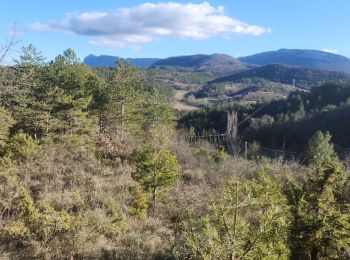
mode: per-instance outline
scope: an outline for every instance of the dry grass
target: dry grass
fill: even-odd
[[[169,136],[171,150],[177,155],[181,177],[177,183],[167,192],[162,193],[155,213],[143,219],[138,219],[132,215],[129,206],[131,198],[129,188],[135,184],[131,177],[134,165],[131,157],[125,158],[123,162],[115,159],[119,163],[112,163],[108,161],[98,160],[89,149],[76,149],[84,152],[73,152],[64,145],[45,149],[40,158],[19,164],[15,168],[15,173],[20,179],[18,186],[26,187],[36,201],[43,201],[49,204],[57,210],[72,208],[74,192],[79,191],[93,212],[99,212],[105,208],[106,202],[110,197],[114,201],[119,212],[123,219],[123,224],[116,237],[110,238],[102,236],[96,249],[91,251],[89,255],[102,259],[174,259],[174,249],[179,247],[179,229],[181,229],[182,221],[188,215],[201,215],[206,214],[210,201],[221,195],[224,187],[229,179],[247,179],[254,178],[260,172],[267,169],[269,173],[280,180],[281,185],[285,184],[288,175],[301,176],[307,169],[294,162],[286,162],[282,160],[272,160],[261,158],[257,161],[226,156],[217,163],[213,158],[216,148],[208,144],[197,147],[190,146],[176,133],[163,129]]]

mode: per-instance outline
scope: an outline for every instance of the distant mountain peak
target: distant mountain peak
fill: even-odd
[[[318,50],[300,49],[280,49],[278,50],[265,52],[248,56],[239,58],[240,61],[245,63],[258,65],[277,64],[281,64],[311,68],[324,70],[335,71],[340,71],[350,73],[350,59],[346,57],[341,55],[323,51]]]
[[[165,58],[167,59],[162,59],[154,63],[152,66],[166,67],[179,68],[191,69],[196,71],[211,72],[220,73],[222,74],[229,73],[246,69],[246,66],[244,65],[238,60],[228,55],[224,54],[214,54],[210,55],[202,54],[196,54],[194,55],[180,56]]]
[[[116,62],[121,58],[117,56],[105,55],[98,55],[98,56],[91,54],[89,54],[89,55],[85,57],[83,63],[89,66],[96,67],[114,67]],[[152,65],[152,64],[160,59],[156,58],[126,58],[125,60],[129,62],[133,65],[137,67],[148,67]]]

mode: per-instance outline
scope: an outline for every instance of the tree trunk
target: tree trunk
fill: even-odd
[[[125,101],[123,98],[122,102],[121,115],[121,140],[123,140],[124,136],[124,132],[122,131],[124,131],[123,127],[124,129],[124,122],[125,106]]]
[[[311,260],[318,260],[319,259],[318,256],[318,248],[317,247],[313,247],[311,253]]]
[[[152,211],[151,211],[153,215],[155,213],[156,205],[156,188],[153,188],[152,193]]]
[[[47,112],[46,114],[46,137],[48,135],[49,131],[49,116]]]

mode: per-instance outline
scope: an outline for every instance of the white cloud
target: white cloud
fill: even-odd
[[[256,25],[250,25],[224,14],[225,11],[223,6],[213,7],[207,1],[200,4],[184,4],[173,2],[165,3],[146,3],[130,8],[122,8],[113,13],[99,12],[92,12],[69,14],[63,20],[58,22],[38,23],[38,22],[31,24],[31,28],[35,30],[45,32],[58,31],[69,32],[78,35],[91,36],[90,43],[104,47],[115,48],[134,47],[141,43],[148,43],[160,38],[168,36],[198,40],[206,39],[219,36],[227,38],[235,35],[252,35],[257,36],[262,34],[271,32],[271,28],[266,28]]]
[[[332,49],[323,49],[324,52],[333,53],[333,54],[337,54],[340,52],[338,50]]]

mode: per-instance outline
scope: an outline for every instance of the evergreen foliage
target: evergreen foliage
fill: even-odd
[[[339,205],[336,199],[337,190],[341,185],[343,178],[343,168],[340,162],[336,158],[332,161],[326,161],[319,165],[313,174],[309,175],[306,180],[301,186],[292,188],[291,202],[293,207],[293,220],[291,228],[290,240],[292,255],[292,259],[344,259],[348,257],[347,249],[350,244],[350,234],[349,229],[350,225],[349,218],[349,207]]]
[[[188,252],[188,257],[196,259],[288,259],[289,253],[289,249],[287,243],[288,227],[289,223],[288,216],[288,208],[286,200],[279,185],[263,171],[256,180],[244,181],[231,180],[226,186],[223,193],[220,197],[212,202],[208,215],[190,219],[186,224],[183,236]]]
[[[135,160],[136,164],[136,171],[132,174],[132,178],[139,183],[144,191],[151,194],[152,207],[152,211],[154,211],[156,206],[156,200],[161,192],[170,187],[176,180],[179,176],[177,168],[177,157],[169,151],[168,142],[165,138],[160,137],[157,132],[152,132],[152,140],[141,150],[137,151]]]
[[[6,147],[5,148],[5,152],[6,156],[9,156],[12,160],[23,161],[29,159],[33,159],[37,156],[38,156],[40,152],[40,148],[37,142],[27,134],[22,132],[18,132],[10,138]]]
[[[317,131],[309,140],[306,147],[304,154],[305,160],[306,163],[311,164],[315,164],[316,166],[320,166],[325,163],[330,162],[334,159],[335,159],[336,155],[331,142],[331,136],[329,132],[323,133],[321,131]]]

